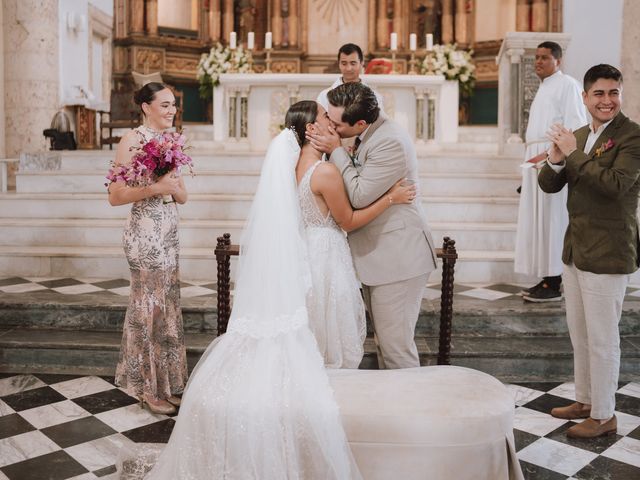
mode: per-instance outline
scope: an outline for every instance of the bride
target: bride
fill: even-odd
[[[209,346],[195,368],[185,391],[180,413],[168,444],[147,478],[151,480],[194,480],[217,479],[240,480],[357,480],[361,477],[350,451],[315,338],[310,329],[305,300],[312,283],[296,180],[296,167],[306,160],[311,147],[304,140],[304,131],[312,125],[287,122],[287,128],[272,141],[265,158],[258,187],[241,240],[241,254],[239,259],[233,309],[226,334],[219,337]],[[396,186],[388,193],[404,201],[416,195],[412,188]],[[362,215],[351,213],[356,225]]]

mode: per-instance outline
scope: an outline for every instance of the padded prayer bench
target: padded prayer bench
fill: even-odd
[[[441,306],[438,357],[437,361],[438,365],[450,365],[450,352],[453,304],[454,268],[458,256],[455,247],[455,241],[448,237],[444,237],[442,249],[436,249],[437,257],[442,260]],[[230,257],[239,255],[239,245],[232,245],[229,232],[218,238],[215,252],[217,263],[217,304],[218,318],[217,327],[218,335],[225,334],[231,311],[230,292]]]

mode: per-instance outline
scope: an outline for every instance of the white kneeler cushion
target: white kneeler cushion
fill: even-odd
[[[450,366],[433,366],[398,370],[328,370],[329,376],[341,414],[343,423],[352,451],[365,480],[519,480],[523,478],[515,453],[513,433],[514,400],[507,388],[492,376],[472,369]]]

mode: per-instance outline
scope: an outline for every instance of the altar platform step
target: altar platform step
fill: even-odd
[[[98,292],[73,295],[58,294],[47,290],[21,293],[0,293],[0,371],[93,374],[112,375],[117,360],[127,297],[105,290]],[[483,290],[503,293],[505,297],[491,299],[486,295],[482,298],[475,298],[483,288],[470,285],[458,285],[454,301],[453,336],[451,346],[452,364],[479,369],[507,381],[536,381],[569,380],[572,374],[572,351],[566,328],[563,303],[540,305],[526,304],[512,293],[518,288],[512,285],[493,285]],[[215,294],[182,299],[189,362],[192,366],[216,334]],[[621,379],[636,381],[640,380],[640,324],[638,320],[640,298],[629,295],[623,309],[624,313],[620,324],[622,352]],[[433,302],[425,300],[418,324],[416,338],[422,365],[435,364],[437,355],[438,299]],[[364,368],[377,368],[374,343],[369,335],[365,348]],[[639,291],[635,286],[630,293]]]
[[[94,193],[36,193],[28,194],[16,193],[0,194],[0,219],[39,219],[43,218],[58,219],[125,219],[130,211],[130,205],[114,207],[109,204],[106,192]],[[422,195],[422,202],[429,222],[470,222],[513,223],[517,221],[518,198],[514,196],[505,196],[491,195],[479,196],[461,195],[466,192],[459,192],[459,195]],[[234,194],[190,194],[188,203],[178,206],[181,220],[198,219],[233,220],[246,220],[254,194]]]
[[[514,173],[483,173],[463,172],[454,172],[420,173],[419,180],[421,191],[433,195],[444,195],[457,196],[462,192],[469,196],[492,195],[515,195],[516,189],[521,184],[521,176]],[[106,191],[104,174],[93,171],[78,170],[73,172],[57,171],[18,173],[16,177],[17,192],[24,193],[71,192],[76,193],[98,193]],[[198,194],[214,193],[219,194],[253,194],[257,188],[260,172],[230,171],[199,171],[195,177],[184,176],[185,182],[189,193]]]
[[[104,219],[100,218],[78,219],[32,218],[0,218],[0,246],[22,245],[34,247],[39,246],[51,247],[81,245],[87,247],[100,247],[121,246],[124,219]],[[464,223],[444,222],[432,222],[430,225],[434,238],[450,237],[456,239],[456,245],[459,249],[498,250],[514,249],[515,223],[506,223],[468,222]],[[225,233],[230,233],[234,241],[238,243],[245,220],[205,220],[181,219],[179,233],[181,247],[189,248],[215,248],[217,237]]]

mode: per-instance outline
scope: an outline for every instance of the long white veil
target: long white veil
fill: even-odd
[[[272,141],[265,158],[259,184],[241,241],[241,254],[237,272],[233,309],[226,334],[216,339],[207,349],[193,372],[184,395],[178,418],[169,442],[147,479],[156,480],[222,478],[233,480],[344,480],[361,478],[351,454],[321,356],[308,324],[305,296],[310,283],[295,173],[300,150],[292,130],[285,130]]]

